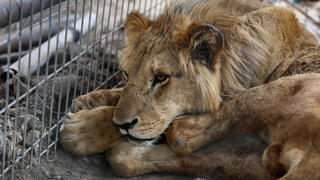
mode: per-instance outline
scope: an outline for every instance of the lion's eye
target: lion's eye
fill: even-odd
[[[153,85],[155,85],[155,84],[163,82],[167,80],[169,76],[167,74],[160,72],[156,74],[154,78]]]
[[[123,71],[122,74],[122,80],[126,82],[128,81],[128,75],[126,71]]]

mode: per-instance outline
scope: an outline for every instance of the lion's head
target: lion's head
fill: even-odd
[[[164,132],[172,121],[177,117],[186,113],[191,114],[212,110],[218,108],[220,97],[219,57],[219,53],[223,46],[223,36],[221,32],[213,26],[205,23],[191,23],[183,30],[176,27],[160,27],[162,24],[156,20],[152,21],[137,12],[129,14],[125,23],[126,39],[126,45],[122,52],[120,65],[123,70],[123,79],[125,86],[121,97],[115,111],[114,122],[124,129],[127,129],[129,136],[132,140],[147,140],[156,138]],[[211,87],[209,91],[208,86]]]
[[[121,53],[120,62],[120,66],[123,71],[123,77],[124,87],[122,95],[116,108],[113,121],[120,127],[122,132],[128,134],[129,139],[137,141],[142,140],[151,140],[160,136],[176,118],[183,115],[203,113],[203,112],[214,111],[218,108],[221,97],[221,90],[225,84],[231,84],[236,88],[244,86],[234,78],[244,76],[240,68],[234,70],[235,66],[231,63],[225,65],[222,60],[238,55],[232,52],[227,55],[223,53],[224,49],[228,47],[225,40],[233,27],[239,20],[236,16],[226,15],[216,10],[214,15],[198,15],[203,11],[209,13],[209,10],[205,11],[206,3],[201,6],[197,7],[198,11],[188,11],[188,8],[177,6],[173,8],[168,8],[160,17],[155,20],[150,20],[145,16],[137,12],[133,12],[128,15],[124,25],[126,36],[125,46]],[[221,66],[225,66],[226,71],[231,71],[235,73],[231,74],[221,72]],[[222,78],[234,80],[227,81],[223,84]],[[244,37],[246,42],[251,43],[250,38]]]

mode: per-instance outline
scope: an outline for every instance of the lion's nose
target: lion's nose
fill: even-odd
[[[127,123],[121,124],[123,125],[116,124],[118,127],[127,131],[132,128],[137,124],[138,120],[138,118],[136,118],[132,121]]]

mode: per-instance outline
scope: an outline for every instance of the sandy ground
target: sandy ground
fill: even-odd
[[[112,170],[105,158],[105,153],[103,153],[82,158],[77,157],[65,151],[58,147],[56,155],[55,153],[48,157],[53,160],[44,160],[39,164],[34,166],[31,170],[27,170],[23,172],[17,172],[16,179],[42,179],[77,180],[81,179],[82,180],[86,179],[89,180],[108,179],[113,180],[127,179],[132,180],[164,180],[162,179],[171,180],[189,180],[194,179],[194,177],[190,177],[178,175],[158,174],[146,175],[135,177],[129,178],[125,178],[117,176]]]

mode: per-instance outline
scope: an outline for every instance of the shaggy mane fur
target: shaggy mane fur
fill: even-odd
[[[231,0],[217,1],[208,1],[204,0],[190,1],[184,1],[172,2],[165,10],[162,16],[158,18],[154,23],[161,27],[156,29],[164,34],[170,31],[173,36],[182,31],[181,27],[185,28],[193,22],[211,24],[221,31],[223,33],[225,40],[225,46],[220,57],[221,89],[221,95],[226,96],[234,94],[240,90],[261,84],[265,79],[266,70],[264,68],[266,64],[264,60],[266,57],[270,57],[269,53],[271,48],[266,45],[270,44],[270,40],[263,29],[255,22],[244,22],[240,16],[246,13],[256,10],[258,6],[251,6],[244,2],[239,1],[238,4]],[[211,80],[204,80],[206,85],[202,85],[204,89],[210,89],[212,92],[212,87],[220,87],[216,85],[209,85],[214,82]],[[201,71],[198,67],[196,72],[202,74],[208,74],[202,70],[207,70],[200,67]],[[217,98],[216,93],[213,93],[214,97],[205,95],[203,97],[211,99]],[[184,62],[191,66],[190,62]],[[247,47],[244,49],[241,47]]]
[[[217,109],[222,98],[226,98],[235,94],[242,90],[259,85],[265,82],[268,77],[281,62],[271,62],[267,60],[273,58],[272,54],[275,50],[273,43],[274,39],[262,24],[261,19],[245,18],[259,8],[267,8],[268,5],[261,4],[259,5],[253,3],[256,1],[217,0],[213,1],[209,0],[187,0],[183,1],[174,1],[167,5],[162,15],[155,20],[151,20],[141,15],[138,22],[131,21],[132,15],[128,17],[125,27],[130,23],[140,23],[143,27],[134,25],[136,31],[138,27],[140,33],[136,34],[127,31],[127,48],[132,50],[124,50],[128,57],[135,57],[134,53],[139,54],[138,62],[121,62],[122,67],[131,67],[141,64],[141,54],[146,54],[148,55],[160,53],[164,48],[172,54],[177,54],[177,46],[175,41],[188,27],[191,23],[210,24],[222,32],[224,39],[224,46],[219,55],[218,62],[210,63],[214,72],[196,63],[190,62],[190,58],[180,59],[181,67],[186,73],[193,73],[198,80],[197,82],[201,90],[201,94],[204,104],[204,109]],[[288,17],[289,20],[297,21],[294,15],[293,15]],[[136,17],[138,13],[133,13]]]

